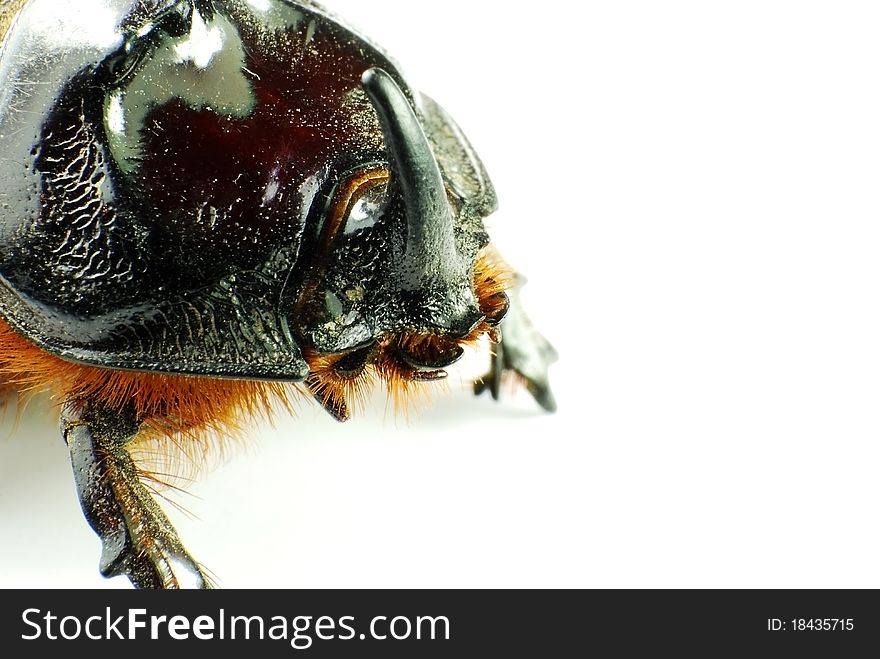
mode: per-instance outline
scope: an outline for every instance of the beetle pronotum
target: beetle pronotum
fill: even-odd
[[[166,436],[179,445],[203,445],[208,434],[227,431],[237,418],[306,393],[338,419],[345,420],[366,386],[378,380],[399,396],[416,383],[440,380],[468,347],[487,335],[496,345],[489,374],[474,386],[498,396],[502,375],[514,372],[547,410],[554,408],[546,373],[556,354],[508,295],[516,278],[493,251],[482,222],[497,206],[490,178],[459,128],[434,101],[413,91],[389,57],[314,2],[286,0],[32,0],[0,0],[0,140],[5,158],[0,177],[0,375],[4,388],[20,392],[49,391],[62,403],[61,422],[85,516],[104,543],[100,569],[107,576],[126,574],[137,587],[204,587],[210,583],[142,482],[144,477],[129,453],[138,443]]]

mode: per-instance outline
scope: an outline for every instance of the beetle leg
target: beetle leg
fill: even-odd
[[[521,306],[518,293],[521,284],[515,290],[509,291],[510,305],[507,315],[497,331],[498,336],[488,374],[474,383],[475,394],[479,395],[488,390],[495,400],[499,400],[502,380],[505,373],[512,372],[520,376],[526,387],[541,407],[550,412],[556,411],[556,402],[549,385],[548,369],[558,358],[558,354],[546,338],[537,331]]]
[[[132,416],[89,404],[66,403],[62,415],[62,434],[69,448],[76,485],[85,517],[103,542],[100,571],[106,577],[126,575],[137,588],[208,588],[210,584],[201,569],[184,548],[171,523],[140,480],[139,472],[125,445],[137,434],[139,425]]]

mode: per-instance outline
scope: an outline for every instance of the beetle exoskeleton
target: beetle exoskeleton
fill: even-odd
[[[490,375],[476,387],[496,394],[504,371],[517,372],[544,408],[553,409],[546,373],[554,351],[507,297],[514,278],[492,250],[482,220],[496,208],[495,194],[484,167],[459,128],[434,101],[413,91],[389,57],[315,3],[286,0],[83,0],[60,4],[51,0],[8,1],[0,4],[0,26],[7,30],[0,55],[0,140],[5,158],[0,179],[0,375],[7,386],[20,390],[50,390],[63,402],[62,433],[68,443],[84,513],[105,544],[100,568],[105,575],[127,574],[138,587],[206,586],[208,582],[142,484],[128,450],[141,437],[220,430],[242,409],[251,411],[297,382],[340,421],[349,418],[349,402],[374,377],[396,386],[441,379],[467,346],[488,334],[497,344]]]

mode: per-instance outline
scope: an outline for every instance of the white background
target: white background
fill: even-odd
[[[495,406],[456,387],[408,423],[385,414],[384,400],[347,426],[337,425],[310,406],[275,427],[255,426],[248,447],[176,499],[194,518],[169,508],[189,549],[230,587],[880,587],[878,512],[880,505],[880,258],[880,8],[872,2],[580,2],[510,3],[465,1],[326,0],[328,5],[393,52],[415,84],[443,103],[471,137],[495,181],[503,207],[489,226],[505,256],[531,279],[524,299],[532,315],[563,356],[552,372],[561,412],[543,416],[525,395]],[[80,516],[62,443],[49,416],[35,414],[0,439],[0,586],[127,586],[126,580],[97,577],[99,542]]]

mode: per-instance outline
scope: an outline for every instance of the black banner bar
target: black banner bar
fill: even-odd
[[[619,656],[643,656],[646,646],[665,656],[714,656],[732,651],[776,653],[780,656],[855,656],[852,652],[880,647],[880,599],[877,591],[521,591],[221,591],[166,593],[123,591],[0,591],[0,645],[4,657],[26,657],[30,654],[82,650],[90,657],[191,657],[195,651],[216,651],[223,644],[254,657],[347,657],[588,656],[600,650]]]

